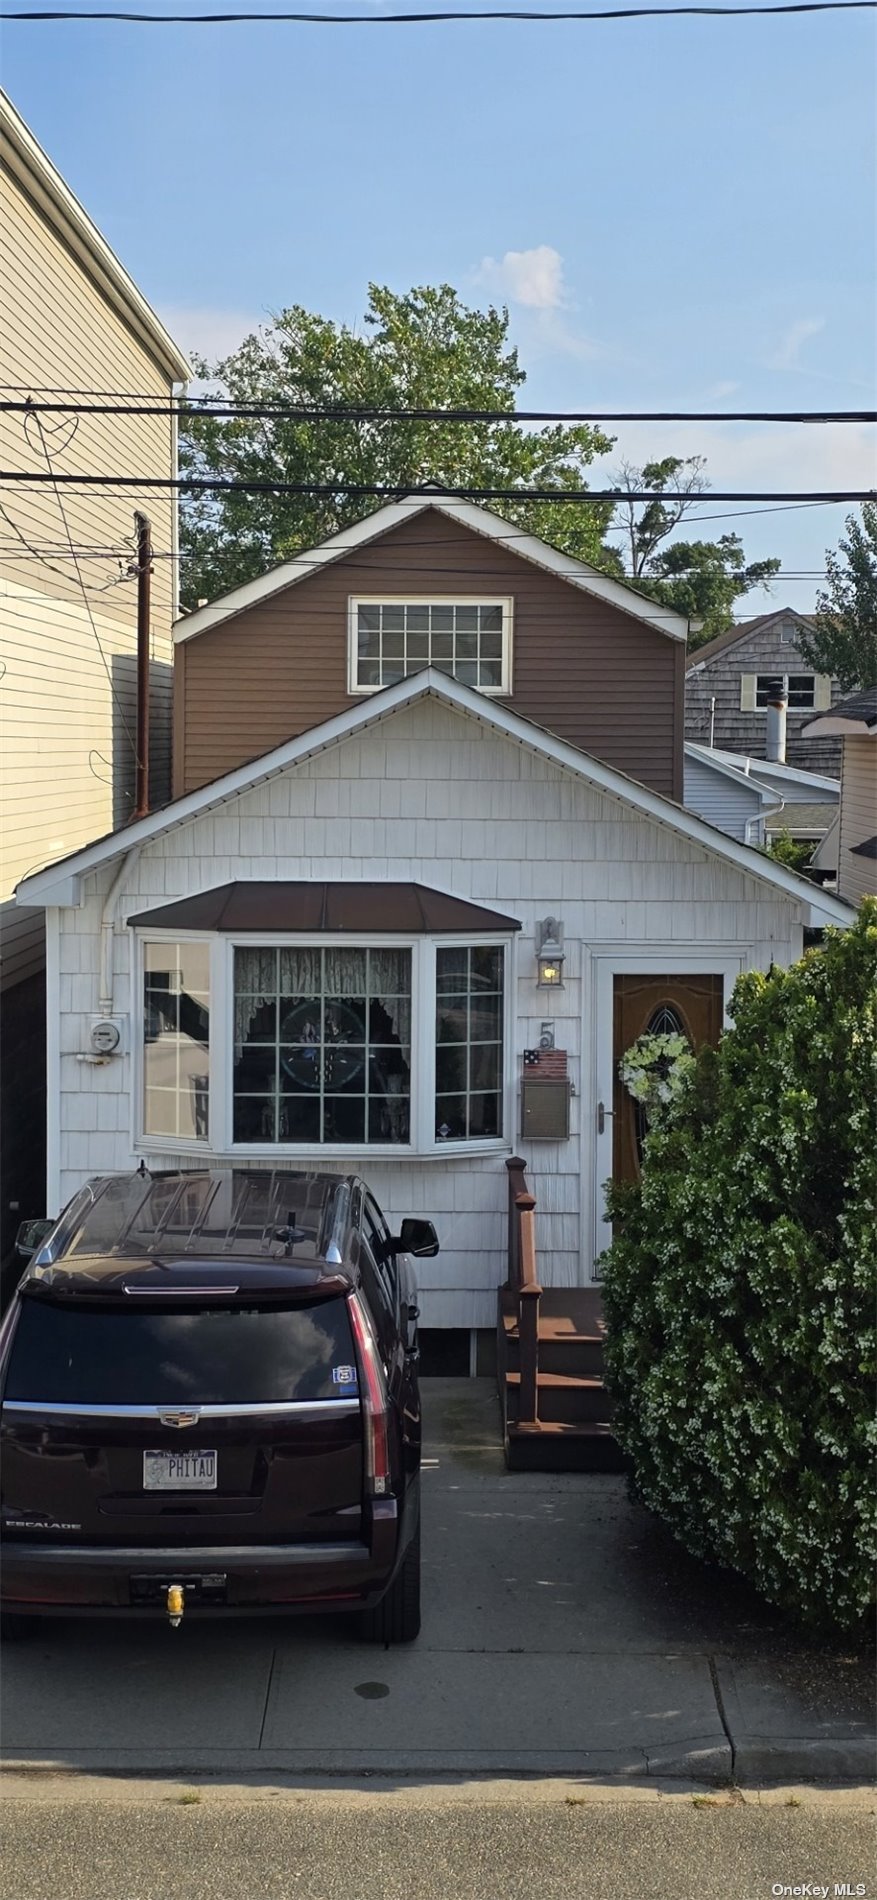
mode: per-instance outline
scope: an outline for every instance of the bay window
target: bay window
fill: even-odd
[[[143,992],[141,1134],[146,1144],[200,1143],[219,1154],[314,1150],[440,1152],[449,1146],[501,1142],[507,1133],[508,941],[477,942],[415,937],[403,942],[243,940],[217,935],[198,941],[152,935],[142,940]]]

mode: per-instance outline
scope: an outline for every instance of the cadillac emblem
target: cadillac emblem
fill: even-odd
[[[159,1414],[160,1422],[165,1426],[177,1428],[185,1428],[193,1426],[199,1422],[200,1412],[196,1410],[180,1410],[178,1411],[164,1411]]]

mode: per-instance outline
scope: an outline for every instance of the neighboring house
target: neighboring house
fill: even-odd
[[[808,620],[788,607],[739,623],[688,655],[685,694],[685,737],[700,745],[759,758],[766,754],[767,698],[772,681],[783,680],[787,693],[786,758],[789,763],[838,777],[841,755],[837,743],[826,737],[816,748],[802,740],[802,730],[814,713],[829,708],[840,689],[828,676],[817,674],[802,655],[797,641]]]
[[[795,960],[807,925],[849,922],[848,907],[682,808],[681,692],[685,621],[469,503],[403,500],[179,623],[175,802],[24,881],[19,899],[47,906],[51,1054],[48,1202],[53,1211],[94,1171],[201,1164],[341,1166],[363,1173],[394,1221],[412,1211],[432,1217],[442,1238],[439,1257],[419,1263],[423,1326],[484,1355],[495,1332],[497,1289],[507,1274],[507,1160],[519,1150],[536,1196],[540,1279],[559,1289],[593,1288],[606,1235],[603,1183],[636,1173],[642,1128],[617,1076],[620,1056],[646,1027],[679,1025],[695,1043],[716,1038],[739,971]],[[115,1024],[116,1052],[94,1045],[94,1016]]]
[[[166,797],[169,789],[172,635],[176,583],[176,506],[171,492],[80,488],[4,481],[0,498],[0,967],[4,1097],[1,1255],[18,1211],[9,1203],[32,1191],[29,1163],[39,1160],[43,1126],[44,952],[42,913],[23,914],[8,901],[22,876],[131,817],[134,783],[136,583],[125,571],[133,557],[134,509],[149,513],[156,555],[152,585],[152,761],[154,797]],[[65,400],[117,392],[166,400],[190,366],[7,98],[0,92],[0,217],[4,286],[0,317],[0,380],[4,400]],[[170,476],[176,472],[175,424],[169,414],[155,417],[0,414],[0,467],[31,473]]]
[[[842,746],[840,808],[836,833],[826,841],[827,852],[833,851],[837,872],[837,893],[849,903],[859,903],[864,896],[877,893],[877,687],[851,694],[805,728],[805,740],[812,735],[815,743],[827,737],[838,738]]]
[[[788,832],[795,841],[820,843],[836,819],[840,781],[793,767],[685,742],[685,805],[742,842],[763,846],[781,832]]]

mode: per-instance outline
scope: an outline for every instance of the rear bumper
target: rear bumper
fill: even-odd
[[[386,1591],[401,1557],[399,1516],[395,1499],[375,1504],[371,1541],[324,1544],[168,1547],[62,1547],[5,1540],[2,1567],[2,1608],[9,1613],[73,1615],[92,1612],[154,1615],[163,1608],[166,1588],[172,1584],[188,1585],[187,1614],[206,1616],[234,1612],[351,1609],[376,1603]]]

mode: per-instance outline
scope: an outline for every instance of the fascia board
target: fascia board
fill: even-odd
[[[84,209],[5,94],[0,91],[0,126],[5,144],[4,165],[28,193],[102,291],[123,315],[171,382],[189,380],[195,372]]]
[[[174,629],[174,644],[180,644],[288,588],[430,507],[515,555],[646,624],[667,637],[686,643],[688,632],[687,621],[623,584],[603,575],[573,556],[565,555],[534,536],[527,535],[493,513],[474,504],[440,496],[420,495],[389,504],[313,549],[308,550],[178,621]]]
[[[145,818],[20,883],[15,898],[21,905],[46,902],[42,892],[58,883],[62,864],[66,875],[79,877],[157,836],[202,815],[368,727],[380,723],[401,708],[429,695],[525,747],[626,807],[634,809],[760,881],[773,885],[799,902],[812,902],[813,885],[752,847],[742,845],[691,812],[620,773],[451,678],[428,669],[402,681],[206,787]],[[840,899],[828,899],[830,921],[847,925],[855,912]]]
[[[773,790],[765,786],[755,777],[728,763],[707,748],[703,748],[692,742],[685,742],[685,756],[726,778],[735,784],[752,792],[757,800],[765,804],[773,803],[776,795]]]

